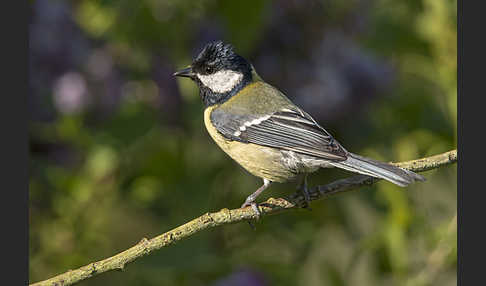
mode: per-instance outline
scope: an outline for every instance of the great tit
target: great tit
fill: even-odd
[[[308,174],[316,171],[320,168],[338,167],[349,171],[387,180],[397,185],[404,187],[417,180],[424,181],[424,177],[413,172],[349,152],[307,113],[293,103],[279,90],[262,80],[250,63],[235,52],[231,45],[218,41],[206,45],[189,67],[174,73],[174,76],[187,77],[195,81],[199,88],[201,98],[205,106],[204,121],[207,131],[220,148],[250,173],[263,179],[263,185],[248,197],[241,207],[251,206],[259,216],[259,212],[255,200],[272,182],[287,182],[304,173],[304,194],[307,201],[309,197],[306,179]]]

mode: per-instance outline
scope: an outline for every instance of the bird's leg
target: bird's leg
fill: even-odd
[[[301,183],[298,187],[299,191],[300,189],[305,199],[305,208],[307,208],[308,207],[311,200],[307,182],[308,174],[309,173],[305,173],[303,179]]]
[[[265,179],[263,179],[264,184],[253,193],[247,197],[247,198],[243,204],[242,204],[241,208],[248,207],[246,206],[251,206],[252,208],[255,212],[258,219],[260,216],[260,212],[258,208],[258,205],[254,202],[255,200],[271,183],[269,180]]]

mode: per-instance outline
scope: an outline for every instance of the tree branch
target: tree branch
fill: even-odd
[[[149,240],[144,238],[136,245],[118,254],[100,261],[94,262],[74,270],[70,270],[67,272],[54,277],[31,285],[32,286],[43,286],[47,285],[52,286],[71,285],[99,274],[113,270],[123,270],[126,264],[132,262],[141,257],[149,254],[156,250],[170,245],[203,230],[227,224],[256,219],[256,215],[250,206],[243,209],[234,209],[230,210],[226,208],[214,213],[206,213],[176,228]],[[329,184],[318,186],[310,190],[310,196],[311,200],[315,200],[324,199],[330,196],[343,192],[352,190],[364,185],[370,185],[379,180],[379,179],[361,175],[351,177],[335,181]],[[457,150],[453,150],[442,154],[415,160],[392,164],[416,172],[421,172],[437,168],[457,162]],[[299,192],[292,195],[288,199],[280,198],[270,198],[266,201],[259,204],[259,209],[263,215],[274,214],[303,206],[304,198]]]

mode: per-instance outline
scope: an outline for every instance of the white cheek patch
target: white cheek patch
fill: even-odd
[[[219,93],[223,93],[231,91],[243,78],[243,74],[241,73],[229,70],[222,70],[213,74],[207,75],[203,75],[197,74],[197,76],[204,85],[209,88],[214,92]]]

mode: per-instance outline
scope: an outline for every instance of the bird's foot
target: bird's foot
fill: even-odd
[[[304,198],[304,201],[302,207],[303,208],[310,210],[311,210],[309,206],[310,206],[311,196],[310,197],[310,192],[306,181],[304,183],[298,186],[297,189],[297,190],[301,191],[302,194]]]
[[[244,208],[248,206],[252,206],[250,207],[254,210],[256,217],[257,221],[260,218],[261,214],[261,213],[258,208],[258,204],[253,201],[244,201],[246,202],[242,204],[241,208]]]
[[[252,194],[248,196],[244,203],[242,204],[241,208],[246,208],[244,207],[250,206],[254,210],[256,219],[257,220],[260,218],[261,214],[260,210],[259,212],[258,204],[254,202],[256,201],[255,200],[259,194],[265,190],[271,183],[272,182],[267,179],[263,179],[264,184],[253,193]],[[249,221],[250,226],[254,229],[255,229],[254,225],[250,222]]]
[[[257,203],[253,202],[247,202],[245,201],[241,207],[242,208],[244,208],[248,206],[252,206],[251,207],[255,213],[256,217],[256,221],[258,221],[261,215],[261,212],[259,211]],[[256,228],[252,221],[249,220],[248,223],[253,230],[256,230]]]

